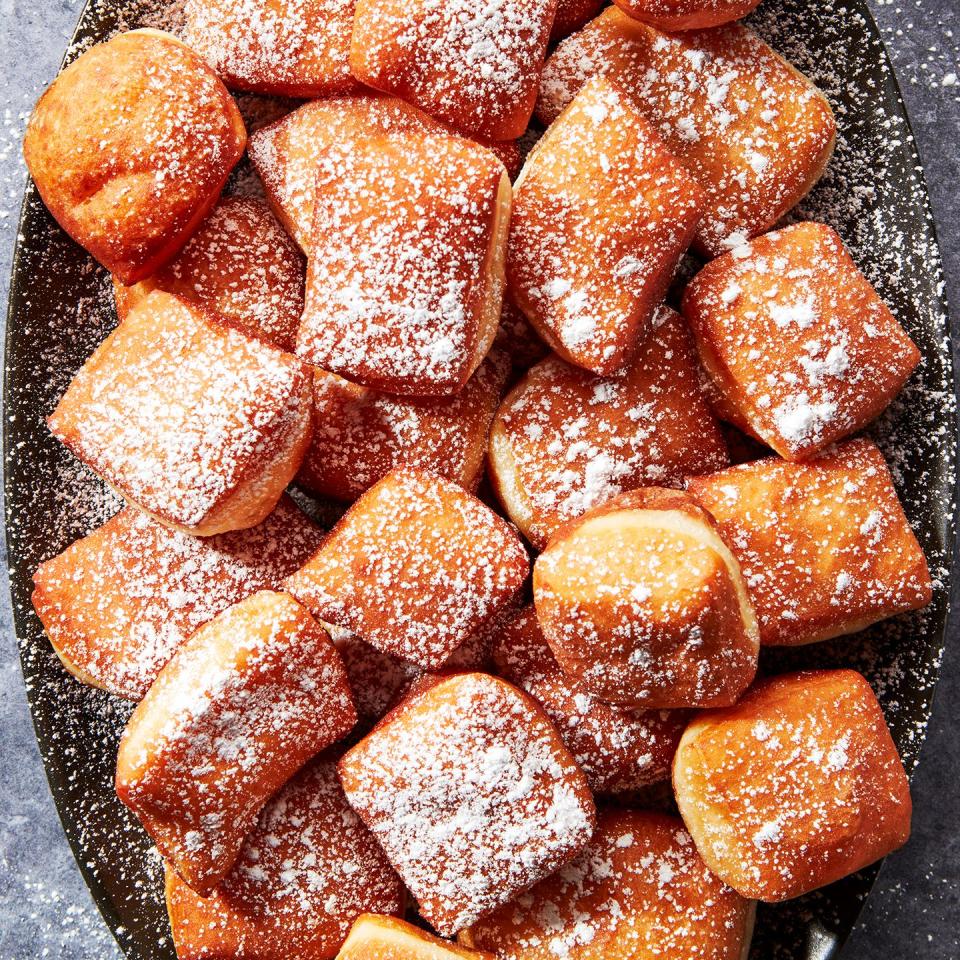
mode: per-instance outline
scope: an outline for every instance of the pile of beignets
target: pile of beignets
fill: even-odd
[[[857,871],[907,841],[912,813],[907,778],[876,698],[861,674],[840,668],[758,678],[761,645],[808,645],[928,604],[932,580],[879,449],[859,433],[889,405],[920,360],[916,347],[827,224],[783,219],[823,173],[836,135],[826,97],[737,19],[757,0],[388,0],[186,0],[179,36],[147,29],[122,34],[81,54],[41,97],[26,132],[25,155],[39,193],[60,225],[113,275],[119,324],[77,374],[49,418],[50,431],[127,502],[114,518],[37,569],[33,604],[64,666],[81,681],[138,702],[120,743],[115,788],[163,854],[172,934],[180,960],[385,960],[495,957],[507,960],[734,960],[747,956],[756,901],[783,902]],[[267,103],[250,134],[231,91],[309,100]],[[263,185],[262,196],[230,193],[230,174],[247,157]],[[328,532],[307,515],[303,491],[346,510]],[[679,262],[691,250],[701,268],[681,290]]]

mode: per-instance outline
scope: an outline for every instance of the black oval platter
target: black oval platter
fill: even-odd
[[[771,0],[750,18],[751,25],[827,92],[841,125],[837,152],[825,177],[798,214],[831,223],[918,344],[925,360],[901,398],[871,431],[888,455],[904,505],[930,560],[938,585],[932,605],[922,613],[901,617],[855,637],[765,656],[765,668],[774,672],[801,666],[853,666],[865,672],[879,695],[908,770],[914,770],[924,736],[945,639],[954,530],[955,405],[941,265],[922,172],[892,69],[864,0]],[[138,960],[167,960],[174,957],[162,901],[162,870],[143,833],[116,798],[112,787],[116,744],[131,706],[80,684],[64,672],[29,604],[34,568],[111,516],[118,502],[49,435],[43,423],[73,374],[115,323],[109,278],[54,224],[31,185],[26,192],[12,282],[6,344],[4,445],[7,528],[13,609],[30,706],[52,793],[78,864],[105,919],[128,957]],[[780,907],[760,907],[752,957],[821,960],[837,955],[876,877],[875,867],[828,888]],[[89,0],[66,58],[121,29],[155,23],[156,0]]]

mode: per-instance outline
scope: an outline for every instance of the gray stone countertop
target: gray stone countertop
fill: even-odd
[[[53,806],[34,739],[17,658],[6,583],[0,583],[0,960],[51,958],[62,960],[118,960],[120,955],[77,871]],[[960,957],[960,639],[954,636],[949,644],[929,735],[914,785],[914,834],[907,847],[888,858],[854,935],[843,952],[843,959],[956,960]],[[896,68],[924,164],[943,252],[949,299],[954,306],[954,351],[960,314],[960,0],[869,0]],[[5,303],[19,207],[25,176],[20,150],[23,127],[33,103],[53,77],[84,0],[0,0],[0,301]]]

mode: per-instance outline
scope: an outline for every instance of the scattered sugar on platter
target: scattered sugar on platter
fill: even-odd
[[[839,126],[836,153],[822,181],[790,218],[821,220],[836,228],[859,266],[920,348],[923,363],[902,394],[870,432],[888,459],[901,500],[928,558],[935,583],[934,601],[926,610],[889,621],[863,634],[805,648],[765,650],[762,666],[771,673],[810,667],[852,667],[864,672],[877,692],[908,772],[917,764],[942,654],[953,531],[955,405],[941,269],[925,186],[904,110],[875,26],[861,2],[787,0],[763,5],[748,23],[775,49],[815,81],[835,108]],[[173,958],[162,897],[162,866],[137,824],[113,794],[113,775],[117,741],[132,707],[106,693],[79,685],[63,671],[29,605],[30,579],[36,566],[104,522],[119,509],[119,501],[52,439],[43,423],[76,370],[116,324],[109,279],[55,226],[31,187],[27,195],[13,287],[5,389],[8,532],[14,609],[26,680],[40,746],[58,808],[81,869],[107,921],[129,957]],[[787,905],[760,908],[752,956],[792,960],[832,957],[852,926],[876,873],[876,867]],[[67,58],[120,31],[145,26],[178,29],[181,4],[150,0],[90,0]],[[230,190],[243,195],[260,193],[255,174],[246,166],[233,176]],[[242,96],[245,117],[269,117],[270,100]]]

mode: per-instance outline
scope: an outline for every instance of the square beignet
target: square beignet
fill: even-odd
[[[150,277],[133,286],[125,286],[115,278],[114,287],[118,315],[123,321],[131,309],[153,290],[165,291],[217,314],[226,323],[247,335],[292,352],[304,302],[305,266],[299,249],[276,220],[266,203],[256,198],[230,197],[222,199],[196,231],[176,258]]]
[[[459,394],[447,399],[419,399],[382,393],[319,370],[314,370],[313,438],[297,478],[302,486],[338,501],[352,502],[396,466],[410,466],[431,471],[469,490],[475,490],[483,468],[491,424],[511,366],[505,355],[488,356]]]
[[[503,165],[488,150],[460,138],[408,134],[367,139],[319,174],[315,185],[314,222],[309,244],[306,303],[297,338],[297,355],[328,371],[373,388],[395,394],[436,397],[459,393],[489,351],[497,331],[504,287],[504,260],[512,190]]]
[[[663,306],[655,315],[653,332],[635,360],[621,373],[604,378],[570,365],[554,354],[532,368],[501,404],[491,430],[488,472],[497,495],[513,521],[535,547],[542,550],[560,525],[621,492],[647,485],[680,486],[685,476],[720,469],[729,463],[724,436],[702,394],[692,341],[683,321],[675,312]]]
[[[340,761],[340,775],[349,802],[372,831],[415,899],[424,918],[442,935],[449,936],[513,898],[573,857],[589,840],[595,826],[595,809],[587,783],[550,720],[531,698],[504,681],[480,672],[431,679],[414,691]]]
[[[511,295],[544,340],[568,361],[602,375],[618,371],[633,358],[650,329],[652,317],[663,298],[679,260],[693,239],[702,201],[702,192],[671,154],[629,96],[601,76],[588,83],[533,149],[516,184],[506,269]]]
[[[414,925],[392,917],[365,915],[358,918],[348,938],[336,960],[494,960],[493,955],[470,950],[434,936]]]
[[[807,463],[796,464],[770,458],[688,481],[687,491],[712,514],[740,564],[757,616],[763,645],[800,645],[856,632],[882,619],[928,605],[933,592],[926,560],[900,504],[884,457],[872,442],[860,439],[841,444]]]
[[[309,369],[294,357],[218,323],[215,316],[168,293],[152,292],[132,308],[123,323],[96,350],[71,383],[48,421],[52,433],[86,464],[128,500],[176,530],[203,536],[254,526],[266,518],[297,471],[311,439],[311,385]]]
[[[535,106],[540,77],[558,0],[500,0],[495,4],[479,4],[474,0],[357,0],[350,59],[352,73],[366,85],[399,96],[442,120],[464,134],[502,141],[517,138],[525,132]]]
[[[689,283],[683,296],[683,312],[694,333],[702,363],[719,397],[718,412],[789,460],[803,460],[834,442],[865,427],[891,402],[920,360],[920,352],[847,253],[839,236],[825,224],[802,222],[765,235],[709,263]]]
[[[734,703],[755,678],[760,641],[756,619],[737,560],[722,538],[715,520],[683,491],[649,487],[622,494],[561,527],[534,565],[533,592],[539,624],[561,668],[580,689],[614,703],[649,709],[725,706]]]
[[[529,573],[529,560],[520,539],[508,523],[460,487],[426,471],[399,467],[378,482],[351,507],[312,559],[286,581],[287,588],[320,619],[352,631],[377,648],[432,670],[442,667],[455,650],[512,601]]]
[[[315,552],[323,538],[322,531],[285,495],[264,522],[252,528],[202,539],[173,531],[134,508],[126,507],[104,525],[39,567],[34,576],[33,606],[65,668],[82,681],[127,698],[140,700],[177,649],[200,627],[233,604],[261,589],[276,588]]]
[[[674,761],[674,786],[679,809],[699,851],[711,871],[743,895],[772,903],[788,900],[852,874],[905,843],[910,834],[911,802],[908,781],[879,704],[866,680],[853,670],[830,670],[783,675],[759,684],[734,707],[700,714],[685,731]]]
[[[319,170],[328,174],[351,153],[357,143],[374,136],[402,132],[435,133],[445,132],[443,126],[415,107],[399,99],[373,93],[308,102],[281,119],[251,134],[249,148],[251,160],[264,185],[267,197],[277,217],[304,252],[308,251],[314,216],[314,188]]]
[[[630,93],[670,149],[705,191],[706,201],[697,233],[697,247],[715,257],[770,228],[808,192],[823,172],[833,149],[836,125],[829,103],[819,90],[751,31],[738,24],[671,35],[631,18],[613,6],[558,47],[545,66],[537,112],[543,123],[551,123],[591,77],[602,74]]]
[[[376,841],[346,801],[334,762],[322,759],[310,764],[287,784],[265,806],[255,827],[247,837],[234,866],[209,898],[200,897],[184,883],[170,867],[166,867],[166,901],[178,960],[291,960],[326,960],[336,955],[357,917],[367,912],[401,914],[406,899],[404,888]]]
[[[245,151],[246,133],[238,108],[219,78],[195,52],[172,36],[155,30],[136,30],[90,48],[63,71],[38,101],[26,130],[23,155],[45,205],[67,233],[122,282],[130,285],[148,276],[176,254],[217,199],[228,176]]]
[[[303,608],[288,594],[261,591],[238,603],[203,626],[174,655],[132,715],[120,742],[116,775],[117,796],[135,813],[175,872],[200,896],[208,896],[230,871],[265,802],[311,758],[350,731],[357,720],[344,666],[327,634]]]
[[[463,944],[493,953],[500,960],[683,960],[744,960],[752,937],[755,906],[710,873],[680,819],[648,811],[602,811],[593,840],[578,857],[520,897],[463,931],[458,939]]]
[[[308,99],[351,92],[360,87],[348,68],[355,0],[185,0],[182,10],[184,41],[205,58],[230,89]]]
[[[665,31],[685,31],[719,26],[743,18],[759,5],[759,0],[614,0],[615,5],[631,18],[645,22]]]
[[[529,605],[513,617],[500,631],[493,649],[493,659],[497,673],[524,690],[538,702],[554,722],[567,747],[587,777],[593,793],[609,795],[632,793],[668,777],[674,751],[686,724],[686,711],[641,711],[607,703],[581,690],[573,679],[562,671],[541,631],[534,607]]]

